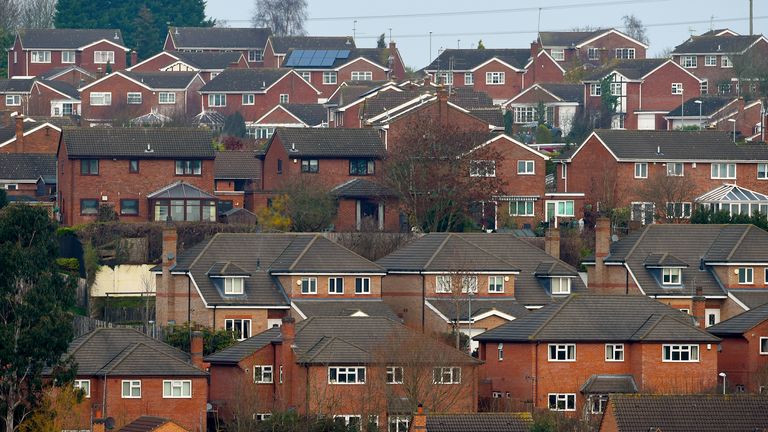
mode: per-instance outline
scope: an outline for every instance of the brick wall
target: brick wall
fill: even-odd
[[[301,294],[300,280],[305,276],[279,276],[278,278],[286,293],[292,299],[315,299],[319,298],[340,299],[375,299],[381,297],[381,290],[382,276],[372,275],[362,275],[358,276],[338,276],[343,278],[344,291],[343,294],[329,294],[329,279],[333,276],[316,276],[317,282],[317,294]],[[370,294],[355,294],[355,282],[357,277],[363,277],[370,278]]]
[[[31,153],[45,153],[52,154],[56,153],[61,132],[49,127],[44,127],[23,137],[23,146],[19,146],[17,141],[15,140],[1,147],[0,148],[0,153],[14,153],[18,152]]]

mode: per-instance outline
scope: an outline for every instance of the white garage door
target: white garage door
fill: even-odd
[[[656,129],[656,121],[655,114],[638,114],[638,130],[652,130]]]

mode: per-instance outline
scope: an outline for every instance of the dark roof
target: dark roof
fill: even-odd
[[[0,143],[3,143],[9,140],[14,139],[16,134],[15,125],[15,118],[12,123],[7,126],[0,127]],[[24,133],[28,133],[31,130],[42,125],[43,123],[36,121],[31,121],[27,117],[23,123],[23,129]]]
[[[756,41],[762,37],[762,35],[740,35],[736,36],[730,35],[724,35],[722,36],[694,36],[690,38],[685,42],[675,47],[671,54],[726,54],[741,53],[752,45]]]
[[[570,102],[576,102],[583,103],[584,93],[584,86],[581,84],[549,83],[540,83],[539,86],[565,101]]]
[[[568,47],[578,45],[609,30],[610,29],[599,29],[591,31],[563,31],[559,32],[555,31],[547,31],[539,32],[539,39],[543,47]]]
[[[38,78],[45,80],[47,80],[70,71],[75,71],[89,76],[95,79],[95,75],[93,72],[86,70],[79,66],[75,65],[68,65],[70,66],[65,66],[54,68],[47,70],[39,75],[38,74]]]
[[[453,62],[453,70],[460,71],[471,70],[491,59],[496,58],[518,69],[524,69],[530,58],[531,49],[446,49],[434,60],[430,64],[423,69],[429,71],[439,70],[444,71],[449,70],[451,58]]]
[[[757,325],[768,320],[768,303],[749,310],[712,326],[708,327],[707,331],[718,336],[731,335],[741,335]]]
[[[73,99],[80,99],[80,92],[73,86],[68,83],[63,81],[53,80],[40,80],[41,83],[52,88],[57,91],[66,95]]]
[[[151,432],[164,425],[173,421],[159,417],[147,416],[142,416],[127,424],[118,430],[118,432]]]
[[[272,328],[267,330],[210,355],[205,357],[204,361],[214,364],[236,364],[265,346],[281,340],[281,332],[279,328]]]
[[[267,40],[271,34],[271,30],[267,28],[240,28],[218,27],[169,27],[169,33],[177,49],[233,49],[237,48],[248,49],[262,49],[265,47]]]
[[[471,312],[473,318],[490,312],[495,311],[517,318],[527,315],[530,312],[525,307],[512,298],[472,298],[471,303]],[[456,320],[458,315],[459,321],[469,321],[470,305],[468,300],[463,299],[458,302],[454,299],[438,298],[430,298],[426,301],[436,309],[440,311],[440,313],[451,321]]]
[[[336,196],[346,198],[357,198],[380,197],[390,197],[396,195],[394,191],[387,187],[378,183],[363,179],[355,178],[335,186],[331,191],[331,193]]]
[[[279,68],[255,68],[251,69],[241,68],[230,68],[225,70],[203,86],[199,92],[264,92],[269,87],[291,71],[291,69]]]
[[[293,48],[287,53],[283,65],[298,69],[334,69],[360,58],[364,58],[387,69],[390,53],[388,48],[349,48],[325,50],[326,49],[297,49]],[[307,60],[318,59],[325,56],[326,52],[335,57],[329,57],[326,63],[317,60],[307,63]],[[340,52],[340,54],[334,56],[334,52]]]
[[[535,268],[534,273],[535,276],[549,277],[558,276],[578,276],[577,271],[572,267],[561,261],[543,261]]]
[[[504,119],[503,114],[501,110],[497,108],[493,108],[489,109],[469,109],[469,112],[472,116],[476,117],[490,125],[500,127],[504,126]]]
[[[268,145],[271,146],[275,139],[279,137],[280,142],[288,153],[289,157],[305,157],[336,158],[363,157],[382,158],[385,153],[384,145],[377,130],[369,128],[277,128]]]
[[[631,59],[629,60],[622,60],[618,62],[609,64],[602,68],[597,69],[587,74],[583,81],[597,81],[602,79],[615,71],[630,80],[639,80],[649,73],[663,64],[672,60],[666,59]]]
[[[689,267],[688,263],[678,258],[671,254],[667,253],[653,253],[648,255],[643,263],[647,267],[675,267],[684,268]]]
[[[548,305],[543,308],[481,334],[474,339],[484,341],[510,341],[519,342],[542,341],[617,341],[644,342],[648,341],[687,342],[717,342],[717,338],[694,326],[692,318],[669,306],[643,295],[628,295],[624,296],[610,295],[572,294],[565,301]]]
[[[26,29],[20,31],[23,48],[26,49],[47,48],[52,49],[76,49],[104,39],[121,46],[125,47],[122,37],[121,31],[117,29]]]
[[[761,395],[719,395],[715,394],[703,395],[660,395],[643,393],[632,395],[611,395],[609,399],[609,410],[613,413],[619,432],[646,432],[650,431],[679,432],[697,431],[702,432],[753,432],[768,429],[768,397]]]
[[[251,274],[243,269],[239,266],[229,261],[222,262],[218,262],[213,264],[206,274],[209,276],[250,276]]]
[[[331,105],[342,106],[355,101],[361,97],[381,87],[387,83],[387,81],[344,81],[326,102],[326,105]]]
[[[493,104],[493,100],[486,92],[478,91],[471,87],[454,87],[449,94],[449,101],[467,110],[480,109],[493,109],[501,111],[499,107]],[[429,89],[433,91],[435,89]]]
[[[65,357],[71,357],[77,364],[77,376],[110,375],[135,376],[201,376],[207,374],[190,363],[190,355],[133,329],[123,328],[100,328],[75,339],[70,344]]]
[[[197,128],[65,128],[62,134],[62,139],[66,147],[68,158],[106,157],[111,158],[135,158],[144,159],[183,158],[214,159],[214,153],[211,132]]]
[[[31,91],[33,85],[36,80],[35,78],[15,78],[13,79],[0,79],[0,94],[9,93],[27,93]]]
[[[534,422],[530,413],[524,413],[483,413],[461,414],[428,414],[426,417],[426,432],[528,432]]]
[[[214,178],[219,179],[261,179],[261,161],[256,152],[248,151],[221,151],[215,153]]]
[[[591,375],[579,390],[585,394],[600,394],[623,393],[638,393],[638,388],[632,375]]]
[[[297,117],[303,122],[310,127],[319,126],[322,124],[327,122],[328,113],[326,108],[321,104],[282,104],[282,107],[292,114]]]
[[[701,109],[701,116],[707,117],[713,114],[735,100],[733,97],[713,96],[704,96],[687,99],[683,104],[676,107],[667,114],[669,116],[678,117],[684,114],[688,117],[698,117]],[[701,104],[694,103],[701,100]]]
[[[171,51],[170,54],[178,58],[185,63],[196,68],[203,70],[222,70],[227,68],[238,61],[243,54],[240,52],[217,52],[213,51],[195,52]]]
[[[118,72],[127,76],[153,89],[163,90],[168,89],[185,89],[190,83],[197,76],[197,72],[177,72],[173,71],[169,72],[147,72],[125,71]]]
[[[342,50],[355,48],[355,43],[352,37],[348,36],[273,36],[270,38],[274,53],[285,54],[291,49],[316,50]]]
[[[754,308],[768,303],[768,289],[753,289],[730,289],[728,294],[732,295],[749,308]]]
[[[177,181],[148,194],[147,193],[147,198],[154,199],[198,199],[217,200],[217,198],[194,185],[181,181]]]
[[[358,300],[360,299],[341,299],[337,300],[332,299],[294,299],[292,302],[294,307],[298,309],[305,317],[322,316],[370,316],[385,317],[397,321],[401,320],[392,310],[389,305],[380,299]],[[346,289],[353,289],[349,287]]]
[[[56,154],[11,153],[0,153],[0,179],[7,180],[36,180],[41,177],[56,177]]]

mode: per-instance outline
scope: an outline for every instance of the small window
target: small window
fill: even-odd
[[[135,199],[120,199],[120,215],[132,215],[134,216],[139,214],[139,201]]]
[[[691,217],[692,207],[692,203],[688,202],[667,202],[666,205],[667,213],[667,217],[670,218],[686,219]]]
[[[464,77],[464,82],[465,86],[470,86],[474,84],[474,80],[473,82],[474,77],[472,72],[465,72]]]
[[[243,94],[242,97],[242,105],[254,105],[255,103],[255,94]]]
[[[551,292],[553,295],[564,294],[571,294],[571,278],[565,277],[551,277]]]
[[[662,285],[681,285],[681,276],[682,268],[662,268]]]
[[[681,83],[672,83],[671,86],[671,94],[674,95],[682,95],[683,93],[683,84]]]
[[[12,95],[10,94],[5,96],[5,102],[6,106],[20,106],[21,104],[21,95]]]
[[[279,383],[282,384],[283,384],[284,380],[283,367],[283,365],[280,365],[279,368]]]
[[[329,384],[364,384],[366,376],[366,367],[334,367],[332,366],[328,368],[328,380]]]
[[[288,104],[289,102],[289,94],[280,94],[279,99],[279,103],[282,104]]]
[[[760,337],[760,354],[763,355],[768,355],[768,337]]]
[[[81,159],[81,175],[99,175],[99,159]]]
[[[590,47],[589,49],[588,47],[588,59],[591,60],[599,60],[600,58],[600,52],[599,48]]]
[[[141,380],[122,380],[122,392],[121,394],[122,398],[141,398]]]
[[[191,380],[163,380],[163,398],[192,398],[191,385]]]
[[[624,361],[624,344],[605,344],[605,360],[608,362],[620,362]]]
[[[697,57],[695,56],[682,56],[680,61],[681,65],[685,68],[696,68],[697,66]]]
[[[361,159],[350,159],[349,164],[349,174],[357,176],[372,175],[375,173],[375,161],[372,159]]]
[[[303,79],[308,82],[311,82],[311,72],[309,71],[303,71],[299,73],[302,78]]]
[[[279,175],[283,173],[283,161],[280,159],[278,159],[276,165],[277,174]]]
[[[160,92],[158,102],[159,100],[159,104],[175,104],[176,102],[176,93],[174,92]]]
[[[337,84],[337,73],[334,71],[327,71],[323,72],[323,84],[326,85],[333,85]]]
[[[403,368],[398,366],[388,366],[386,372],[386,384],[403,384]]]
[[[563,61],[565,60],[565,56],[564,49],[551,49],[551,55],[554,60],[559,61]]]
[[[504,293],[504,276],[489,276],[489,282],[488,289],[489,293]]]
[[[699,345],[663,345],[663,362],[699,362]]]
[[[524,216],[528,217],[530,216],[534,216],[534,201],[510,201],[510,216]]]
[[[243,294],[244,290],[244,278],[240,277],[224,277],[224,295],[238,295]]]
[[[329,294],[344,294],[344,281],[343,277],[330,277],[328,280],[328,290]]]
[[[590,86],[590,96],[595,96],[593,97],[601,96],[602,88],[602,87],[600,83],[591,83]]]
[[[74,388],[77,389],[82,390],[83,394],[85,398],[90,398],[90,380],[75,380],[74,383]]]
[[[208,105],[211,107],[225,107],[226,105],[226,94],[209,94],[208,97]]]
[[[702,95],[704,95],[708,94],[708,80],[706,79],[702,79],[702,80],[700,83],[700,91]]]
[[[141,104],[142,102],[142,93],[138,92],[128,92],[127,95],[127,104]]]
[[[590,410],[591,414],[604,414],[605,410],[608,400],[608,395],[590,395],[589,400]]]
[[[7,183],[3,185],[3,187],[5,190],[14,191],[18,190],[18,184],[11,183]]]
[[[736,179],[736,163],[711,163],[711,179]]]
[[[51,51],[31,51],[31,63],[51,63]]]
[[[619,48],[615,49],[615,57],[618,59],[634,59],[636,54],[635,49],[636,48]]]
[[[273,383],[273,365],[255,365],[253,368],[253,373],[254,383],[264,384],[267,383]]]
[[[370,81],[373,79],[371,71],[352,71],[351,74],[351,80],[354,81]]]
[[[438,72],[436,75],[435,79],[435,83],[437,84],[448,85],[448,86],[453,85],[453,73],[451,72]]]
[[[717,56],[715,55],[708,55],[704,57],[704,66],[717,66]]]
[[[263,50],[261,49],[258,49],[254,50],[249,50],[248,53],[248,62],[256,62],[263,61]]]
[[[232,333],[234,339],[241,341],[246,339],[250,337],[251,333],[251,319],[225,319],[225,330]]]
[[[722,56],[721,59],[721,67],[724,68],[732,68],[733,66],[733,64],[731,58],[728,56]]]
[[[436,278],[436,293],[452,293],[452,277],[449,275],[437,275]]]
[[[503,361],[504,357],[504,347],[503,343],[498,343],[497,349],[498,359],[499,361]]]
[[[301,291],[302,294],[317,294],[317,277],[304,277],[300,279]]]
[[[667,163],[667,176],[683,176],[684,174],[684,164],[682,163]]]
[[[438,367],[433,369],[433,384],[461,384],[461,367]]]
[[[177,160],[175,164],[175,175],[201,175],[201,170],[202,164],[200,160]]]
[[[576,348],[575,344],[549,344],[548,347],[549,355],[548,360],[553,362],[558,361],[576,361]]]
[[[754,280],[753,275],[753,268],[749,267],[741,267],[737,269],[738,273],[738,284],[753,284]]]
[[[410,429],[410,416],[406,415],[388,415],[388,432],[408,432]]]
[[[634,177],[640,179],[642,179],[647,178],[648,174],[648,164],[644,162],[640,162],[642,163],[635,163],[635,172]]]
[[[486,72],[486,85],[501,85],[505,84],[505,72]]]
[[[519,175],[531,175],[535,174],[535,164],[533,160],[519,160],[517,164],[517,170]]]
[[[91,92],[89,96],[90,100],[90,106],[111,106],[111,92]]]
[[[470,163],[470,177],[496,177],[496,168],[494,160],[471,160]]]
[[[139,160],[129,160],[129,173],[138,173],[139,171]]]
[[[462,286],[461,293],[477,293],[478,278],[474,275],[464,275],[461,279]]]
[[[62,51],[61,54],[61,62],[64,64],[71,64],[75,63],[76,59],[76,56],[75,51]]]
[[[761,180],[768,180],[768,163],[761,163],[757,164],[757,178]]]
[[[370,283],[371,285],[371,279],[367,277],[357,277],[355,280],[355,294],[371,294]]]
[[[99,203],[97,199],[80,199],[80,211],[81,215],[94,215],[98,214]]]
[[[318,173],[319,169],[319,163],[318,159],[301,159],[301,173]]]
[[[548,407],[550,411],[574,411],[576,410],[575,406],[576,394],[561,394],[549,393],[548,396]]]

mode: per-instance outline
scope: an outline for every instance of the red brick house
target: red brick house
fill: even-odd
[[[529,87],[518,95],[507,101],[502,105],[508,110],[512,111],[513,128],[518,129],[537,124],[539,103],[543,103],[546,109],[545,116],[545,122],[555,128],[560,129],[563,136],[567,135],[570,131],[573,123],[583,104],[584,93],[582,85],[576,84],[548,83],[544,84],[537,83]]]
[[[710,333],[722,339],[718,356],[718,370],[726,375],[727,384],[732,391],[765,394],[768,390],[768,376],[766,372],[768,368],[768,302],[708,328]]]
[[[209,131],[189,128],[80,128],[64,130],[58,148],[58,166],[60,223],[71,225],[94,221],[102,205],[111,205],[121,221],[166,221],[169,217],[175,221],[216,221],[216,197],[210,195],[214,188],[214,152]]]
[[[216,52],[220,53],[227,52],[237,52],[243,55],[249,67],[259,67],[264,66],[264,48],[271,34],[271,30],[267,28],[240,28],[218,27],[180,27],[170,26],[164,44],[164,51],[195,52]]]
[[[190,118],[199,112],[201,108],[200,98],[197,92],[206,84],[197,72],[146,72],[120,71],[108,75],[79,89],[81,93],[83,109],[82,116],[84,123],[92,125],[118,123],[130,123],[140,125],[148,123],[165,123],[175,118],[180,119]],[[149,114],[154,114],[155,121],[145,118]]]
[[[97,74],[86,70],[81,67],[73,65],[65,66],[66,67],[53,68],[42,74],[38,77],[44,80],[58,81],[66,83],[75,88],[81,87],[97,79]]]
[[[31,78],[14,78],[16,79],[0,80],[0,110],[12,111],[29,116],[46,116],[56,117],[76,115],[80,114],[80,102],[78,90],[64,82]]]
[[[100,74],[107,73],[107,65],[114,71],[125,69],[126,65],[126,53],[131,50],[124,46],[120,30],[114,29],[24,29],[17,34],[13,46],[8,49],[8,77],[25,76],[40,76],[55,68],[67,67],[73,65],[78,66],[92,73]]]
[[[177,71],[184,72],[198,72],[203,80],[207,82],[228,68],[249,68],[245,55],[239,52],[193,51],[163,51],[127,69],[131,71],[140,72]]]
[[[703,96],[689,100],[672,110],[664,117],[667,121],[667,130],[674,130],[685,126],[697,126],[701,128],[714,129],[732,134],[735,128],[734,141],[764,141],[763,126],[766,120],[760,118],[764,114],[762,100],[758,100],[747,102],[742,98],[735,98],[727,96]]]
[[[645,296],[617,296],[574,294],[564,301],[552,304],[475,337],[480,343],[480,359],[485,362],[481,367],[481,398],[510,398],[512,403],[523,403],[538,409],[546,409],[582,417],[603,413],[609,393],[699,393],[713,388],[717,383],[717,344],[720,339],[696,327],[691,319],[678,311]]]
[[[264,50],[264,66],[270,68],[276,68],[283,67],[286,56],[290,50],[350,50],[356,48],[354,39],[350,36],[281,36],[271,35],[267,41]]]
[[[55,199],[56,191],[56,154],[34,153],[0,153],[0,189],[4,189],[10,202],[45,203],[50,206]]]
[[[248,137],[260,140],[267,140],[273,135],[276,128],[281,127],[298,127],[305,128],[328,127],[328,113],[326,108],[320,104],[280,104],[270,110],[246,128]]]
[[[253,414],[263,419],[272,412],[294,410],[300,414],[326,415],[368,431],[368,423],[392,431],[406,432],[411,416],[420,400],[425,400],[439,412],[477,412],[477,378],[478,360],[384,317],[312,317],[295,325],[293,318],[284,318],[280,329],[273,328],[205,358],[211,365],[211,402],[218,415],[226,419]]]
[[[664,59],[635,59],[633,60],[624,60],[589,73],[583,81],[585,85],[585,109],[592,111],[599,111],[601,106],[601,81],[609,77],[611,94],[617,97],[616,113],[612,118],[611,129],[650,130],[666,129],[664,115],[691,97],[699,97],[701,94],[699,78],[672,60]]]
[[[590,31],[567,31],[563,32],[549,31],[543,31],[539,33],[536,41],[532,43],[532,50],[540,49],[545,51],[565,69],[570,70],[586,65],[593,67],[603,65],[615,60],[636,59],[645,59],[648,45],[629,36],[613,28]]]
[[[55,154],[57,150],[62,129],[48,122],[37,122],[31,119],[20,116],[16,116],[14,120],[14,124],[9,126],[0,128],[0,153],[20,153]]]
[[[84,396],[81,402],[65,415],[60,416],[65,430],[91,430],[94,418],[113,418],[118,429],[144,415],[158,416],[170,419],[190,431],[206,432],[206,406],[209,391],[208,374],[202,367],[202,336],[196,352],[193,342],[193,355],[188,354],[132,329],[124,328],[100,328],[74,339],[70,344],[65,357],[73,360],[77,367],[74,387],[81,390]]]
[[[218,204],[218,214],[220,215],[234,209],[240,208],[255,212],[254,194],[261,190],[262,181],[261,176],[262,156],[261,152],[243,151],[218,151],[216,155],[214,167],[214,178],[215,182],[214,193],[219,199]]]

